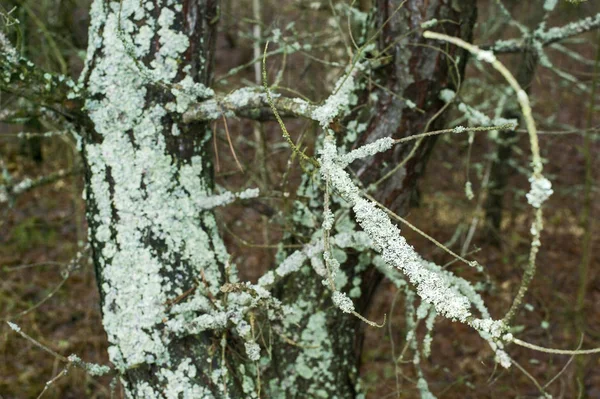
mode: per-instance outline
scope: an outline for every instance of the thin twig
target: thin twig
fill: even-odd
[[[394,140],[394,144],[397,144],[425,137],[442,134],[449,133],[456,133],[479,132],[499,130],[511,130],[517,127],[513,124],[503,124],[503,125],[484,127],[457,127],[449,129],[445,129],[427,132],[406,137]]]
[[[233,145],[229,131],[227,121],[224,114],[222,114],[222,117],[225,129],[226,135],[227,140],[229,144],[230,150],[234,159],[236,164],[243,174],[244,170],[238,159],[234,148]]]
[[[564,350],[560,349],[550,348],[543,347],[526,342],[516,338],[513,338],[511,342],[523,347],[541,352],[552,354],[567,355],[584,355],[595,354],[600,353],[600,348],[589,349],[579,350]]]
[[[319,167],[319,162],[300,151],[293,141],[282,120],[275,106],[268,86],[266,66],[266,58],[269,41],[265,45],[263,56],[263,67],[262,71],[263,81],[263,86],[266,93],[269,105],[275,116],[277,121],[281,127],[283,135],[286,140],[291,147],[294,152],[298,154],[301,159],[310,162],[314,167]]]

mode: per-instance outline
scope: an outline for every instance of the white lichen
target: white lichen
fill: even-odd
[[[209,392],[198,383],[198,370],[192,361],[171,356],[170,345],[178,333],[191,329],[198,331],[222,328],[229,321],[226,313],[206,314],[207,302],[200,299],[202,293],[216,296],[223,281],[218,265],[225,264],[227,257],[224,245],[218,236],[215,218],[205,210],[234,198],[251,197],[254,191],[214,198],[204,177],[204,160],[200,154],[178,161],[168,152],[166,137],[179,137],[187,127],[173,123],[191,102],[211,96],[212,92],[184,71],[182,78],[176,81],[189,40],[178,28],[176,9],[164,4],[157,20],[142,1],[130,0],[108,4],[101,0],[94,0],[90,11],[91,25],[87,65],[90,69],[85,106],[100,140],[85,143],[84,155],[91,174],[86,197],[96,211],[90,220],[92,241],[98,254],[103,302],[103,322],[110,345],[108,350],[111,361],[122,372],[142,364],[156,364],[159,371],[156,377],[162,386],[160,393],[145,382],[125,387],[130,397],[150,397],[188,398],[205,397]],[[170,302],[189,289],[200,275],[204,284],[192,301],[171,306]],[[149,95],[149,87],[175,95],[175,104],[165,104]],[[149,53],[153,40],[160,44],[154,54]],[[194,134],[211,137],[206,129]],[[150,62],[144,66],[140,60],[150,57]]]
[[[466,196],[468,200],[472,200],[474,198],[474,194],[472,189],[472,185],[470,181],[467,181],[465,184],[465,196]]]
[[[85,362],[75,354],[71,354],[68,358],[69,361],[74,364],[78,367],[82,368],[91,376],[101,376],[107,374],[111,371],[111,368],[107,366],[90,363]]]
[[[321,174],[336,192],[352,205],[357,221],[373,243],[373,247],[380,253],[383,260],[388,266],[401,270],[415,287],[418,294],[425,303],[433,306],[436,313],[453,320],[457,320],[472,326],[486,339],[506,366],[501,350],[500,336],[506,328],[503,322],[490,319],[482,300],[468,283],[435,265],[431,265],[422,259],[406,241],[396,226],[392,224],[388,216],[373,203],[362,198],[357,186],[353,182],[348,174],[342,168],[332,136],[327,136],[321,154]],[[473,303],[482,312],[483,319],[475,318],[470,310]],[[420,312],[423,318],[425,312]]]
[[[16,332],[20,332],[21,330],[21,328],[16,324],[12,322],[8,321],[7,322],[7,323],[12,330]]]
[[[432,19],[425,21],[421,23],[421,28],[424,29],[429,29],[437,25],[439,21],[437,19],[433,18]]]
[[[248,357],[251,361],[258,361],[260,358],[260,347],[257,343],[253,342],[244,342],[246,353]]]
[[[351,299],[344,293],[339,291],[335,291],[332,295],[332,300],[335,306],[345,313],[351,313],[355,311],[354,305]]]
[[[384,137],[373,142],[362,146],[342,156],[341,160],[344,165],[348,165],[357,159],[360,159],[375,155],[375,154],[389,150],[394,144],[394,140],[390,137]]]
[[[553,11],[556,6],[558,2],[558,0],[545,0],[544,3],[543,7],[545,11]]]
[[[552,186],[551,182],[547,178],[543,177],[532,177],[528,180],[531,184],[531,190],[526,195],[527,200],[529,204],[535,208],[539,208],[553,193]]]
[[[439,94],[439,98],[443,101],[447,103],[453,101],[456,96],[456,94],[453,90],[447,89],[442,89]]]
[[[330,231],[332,228],[335,220],[334,215],[328,207],[324,212],[323,217],[323,224],[322,226],[325,231]]]
[[[597,15],[586,17],[574,22],[572,22],[560,27],[555,27],[551,28],[546,31],[535,31],[535,38],[543,43],[557,41],[589,30],[600,25],[600,13],[595,14]]]
[[[492,51],[484,50],[482,50],[478,52],[476,56],[478,60],[484,61],[489,63],[493,63],[496,61],[496,57]]]
[[[299,250],[294,252],[288,257],[276,268],[275,273],[282,277],[287,275],[300,269],[304,262],[307,258],[306,254]]]
[[[357,64],[354,70],[342,76],[336,83],[333,93],[327,98],[323,104],[314,110],[312,116],[314,120],[318,121],[321,127],[325,129],[343,110],[347,110],[351,104],[356,101],[356,97],[354,93],[356,86],[354,74],[362,68],[362,64]]]
[[[302,379],[316,381],[320,381],[321,385],[335,383],[335,377],[332,371],[332,367],[335,361],[340,361],[335,359],[331,346],[332,344],[327,329],[327,320],[326,313],[322,311],[317,311],[309,317],[308,321],[300,337],[300,343],[303,348],[292,367],[295,372],[291,374],[289,384],[296,384],[297,379]],[[304,394],[308,397],[328,397],[326,391],[316,392],[321,390],[323,386],[317,386],[310,384],[306,393]]]

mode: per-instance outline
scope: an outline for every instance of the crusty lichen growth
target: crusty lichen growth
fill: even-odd
[[[197,81],[183,61],[190,44],[186,35],[177,28],[183,24],[181,6],[172,1],[162,6],[159,13],[153,12],[154,3],[134,0],[115,2],[95,0],[91,9],[91,29],[88,53],[87,71],[83,74],[88,95],[85,106],[95,129],[84,142],[84,155],[89,175],[86,193],[90,234],[103,297],[103,323],[110,343],[109,354],[111,361],[125,377],[125,389],[128,397],[173,398],[226,397],[223,391],[226,375],[212,387],[205,382],[213,376],[205,364],[210,358],[199,356],[182,357],[176,350],[177,342],[190,334],[222,328],[237,316],[219,301],[224,280],[223,269],[228,257],[210,209],[238,199],[256,197],[256,190],[212,195],[203,146],[211,135],[208,129],[197,131],[190,137],[186,126],[178,122],[189,104],[211,96],[213,91]],[[238,281],[232,266],[227,277],[232,284]],[[136,370],[151,370],[152,378],[143,378]],[[194,148],[183,148],[184,140],[194,142]],[[234,321],[241,324],[244,314],[241,310]],[[188,133],[179,146],[172,144]]]
[[[422,259],[406,241],[396,226],[392,224],[388,216],[373,203],[363,198],[347,172],[342,169],[346,163],[338,154],[333,137],[330,135],[326,137],[320,160],[322,177],[340,196],[350,203],[359,224],[373,243],[373,248],[380,253],[383,260],[388,266],[401,270],[416,288],[416,292],[423,301],[433,306],[436,313],[452,320],[456,320],[471,325],[488,341],[495,352],[497,361],[504,367],[510,367],[510,360],[504,351],[501,339],[505,329],[504,323],[491,319],[475,290],[464,280],[457,278],[447,271]],[[484,318],[476,318],[470,309],[474,304]],[[337,299],[342,304],[342,298]]]
[[[312,113],[312,118],[318,122],[322,128],[327,128],[332,121],[341,114],[349,111],[349,107],[356,102],[357,98],[355,92],[357,88],[357,84],[355,80],[356,75],[364,68],[362,64],[358,63],[345,74],[336,82],[333,93],[325,100],[323,104],[316,108]]]

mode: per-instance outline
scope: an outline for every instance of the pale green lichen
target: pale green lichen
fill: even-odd
[[[543,43],[555,41],[587,31],[595,27],[600,26],[600,13],[595,14],[597,15],[587,17],[575,22],[570,23],[560,27],[555,27],[551,28],[546,31],[535,31],[535,38]]]
[[[356,102],[357,98],[354,92],[356,89],[355,74],[363,68],[361,64],[357,64],[354,69],[347,74],[344,75],[336,82],[333,93],[327,98],[323,104],[314,110],[312,116],[314,120],[318,121],[321,127],[325,129],[343,110],[348,110],[350,106]]]
[[[205,285],[201,292],[217,295],[223,280],[217,264],[224,264],[227,258],[225,247],[218,237],[215,218],[205,210],[237,198],[249,198],[257,193],[252,191],[213,197],[204,178],[204,160],[199,154],[179,164],[167,151],[166,136],[179,136],[184,128],[165,121],[178,118],[170,113],[182,113],[192,101],[212,95],[212,91],[186,75],[178,82],[174,82],[183,56],[189,45],[186,35],[176,29],[176,9],[163,6],[157,21],[141,2],[133,0],[107,4],[100,0],[95,0],[91,8],[91,26],[87,65],[90,70],[87,90],[90,95],[85,105],[100,141],[85,143],[85,155],[91,174],[86,197],[94,206],[91,236],[97,251],[104,297],[103,322],[110,344],[108,351],[112,362],[121,371],[143,364],[157,364],[161,393],[144,381],[127,387],[127,395],[135,397],[197,398],[210,394],[198,382],[198,371],[191,359],[171,358],[169,344],[188,320],[196,330],[219,327],[225,323],[219,314],[202,316],[208,304],[200,298],[174,306],[172,315],[168,303],[189,288],[189,279],[202,275]],[[177,98],[173,106],[148,99],[148,86],[170,91]],[[140,59],[148,55],[152,40],[157,40],[160,46],[147,67],[142,67]],[[160,253],[149,243],[154,240],[162,243]],[[169,331],[162,327],[171,317],[173,325]],[[208,131],[195,133],[209,137]],[[139,28],[135,21],[145,21]],[[88,61],[94,56],[93,67]]]
[[[447,103],[453,101],[456,96],[456,94],[453,90],[447,89],[442,89],[439,94],[439,98],[443,101]]]
[[[421,399],[438,399],[431,392],[427,383],[426,379],[422,377],[420,377],[417,381],[417,387],[419,390],[419,392]]]
[[[211,398],[213,396],[209,389],[199,384],[194,382],[197,375],[197,369],[194,365],[192,359],[188,358],[180,362],[175,371],[172,371],[167,368],[163,368],[158,372],[158,379],[167,383],[162,391],[162,395],[167,398],[171,399],[182,399]]]
[[[468,180],[465,184],[465,194],[468,200],[472,200],[474,198],[474,194],[472,188],[472,183],[469,181]]]
[[[366,131],[368,124],[366,123],[360,123],[356,120],[352,120],[346,124],[346,132],[344,136],[344,141],[351,145],[357,141],[358,136],[362,133]]]
[[[496,57],[492,51],[482,50],[476,54],[476,58],[481,61],[483,61],[489,63],[493,63],[496,61]]]
[[[480,298],[469,284],[436,266],[430,265],[420,257],[401,235],[398,227],[394,226],[387,215],[373,203],[362,198],[358,188],[352,181],[348,173],[344,171],[332,137],[328,135],[321,153],[321,174],[331,187],[352,205],[357,221],[373,242],[373,247],[380,253],[383,260],[388,266],[400,269],[415,286],[418,294],[425,303],[433,305],[437,313],[453,320],[458,320],[474,327],[496,352],[497,358],[501,365],[507,367],[511,365],[505,361],[508,357],[502,349],[501,334],[506,327],[503,322],[490,319]],[[482,315],[484,319],[476,319],[470,310],[473,303],[478,308],[483,308]]]
[[[437,25],[439,21],[437,19],[433,18],[432,19],[425,21],[421,23],[421,28],[424,29],[429,29]]]
[[[360,147],[342,156],[341,159],[342,163],[347,165],[351,163],[357,159],[368,157],[376,154],[382,152],[389,150],[394,144],[394,140],[390,137],[384,137],[373,142]]]
[[[558,2],[558,0],[545,0],[543,6],[544,10],[548,12],[554,10]]]
[[[295,363],[293,367],[297,374],[291,373],[287,378],[286,384],[295,384],[298,378],[309,380],[320,381],[321,384],[331,384],[335,382],[333,374],[331,371],[332,365],[335,360],[334,355],[331,349],[331,343],[327,329],[327,321],[326,312],[318,311],[310,316],[307,324],[301,335],[301,339],[300,343],[304,348],[296,359]],[[326,390],[321,390],[312,383],[309,387],[309,391],[304,393],[309,397],[329,397]]]
[[[255,188],[253,189],[248,189],[238,193],[225,192],[221,194],[217,195],[207,196],[196,199],[196,210],[206,210],[213,209],[217,207],[224,206],[232,203],[237,198],[244,200],[258,197],[259,193],[259,189]],[[180,173],[180,182],[182,177],[183,167]],[[182,181],[182,185],[186,186]],[[192,176],[196,176],[194,173]]]
[[[19,332],[21,332],[21,328],[16,324],[12,322],[8,321],[7,322],[8,326],[14,331],[18,333]]]
[[[245,342],[245,347],[246,353],[249,359],[254,362],[259,360],[260,358],[260,347],[257,343],[253,342]]]
[[[339,291],[335,291],[332,295],[332,300],[335,306],[345,313],[351,313],[355,311],[354,305],[351,299],[344,293]]]
[[[401,235],[397,227],[393,226],[385,213],[360,197],[358,189],[351,181],[348,175],[339,166],[335,165],[336,151],[330,139],[324,146],[322,161],[322,172],[340,194],[352,203],[358,222],[373,241],[375,248],[382,252],[382,257],[388,264],[401,268],[418,287],[420,296],[425,300],[436,305],[438,312],[448,317],[464,321],[471,315],[469,302],[463,296],[458,296],[449,288],[449,284],[434,273],[429,273],[420,266],[421,260],[413,249],[409,246]]]
[[[431,309],[425,323],[426,329],[426,333],[423,339],[422,349],[422,353],[425,358],[429,357],[431,353],[431,345],[433,338],[432,336],[434,324],[437,316],[437,313],[432,309]]]
[[[491,118],[486,115],[482,112],[475,108],[466,104],[462,102],[458,106],[458,110],[462,112],[468,120],[471,125],[480,126],[494,126],[511,124],[516,125],[518,121],[515,119],[508,119],[500,117],[496,118]],[[457,133],[461,133],[465,131],[459,128],[459,131],[454,131]]]
[[[68,358],[69,362],[70,362],[83,369],[91,376],[101,376],[107,374],[111,372],[111,368],[107,366],[90,363],[85,362],[75,354],[71,354]]]
[[[323,217],[323,224],[322,226],[324,230],[329,231],[332,229],[334,221],[334,215],[328,207],[324,212]]]

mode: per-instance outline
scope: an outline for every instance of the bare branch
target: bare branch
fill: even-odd
[[[70,77],[60,74],[54,74],[44,71],[29,60],[18,54],[5,35],[0,33],[0,92],[6,92],[28,99],[34,103],[44,106],[62,114],[77,112],[83,107],[80,101],[76,99],[79,87]]]

